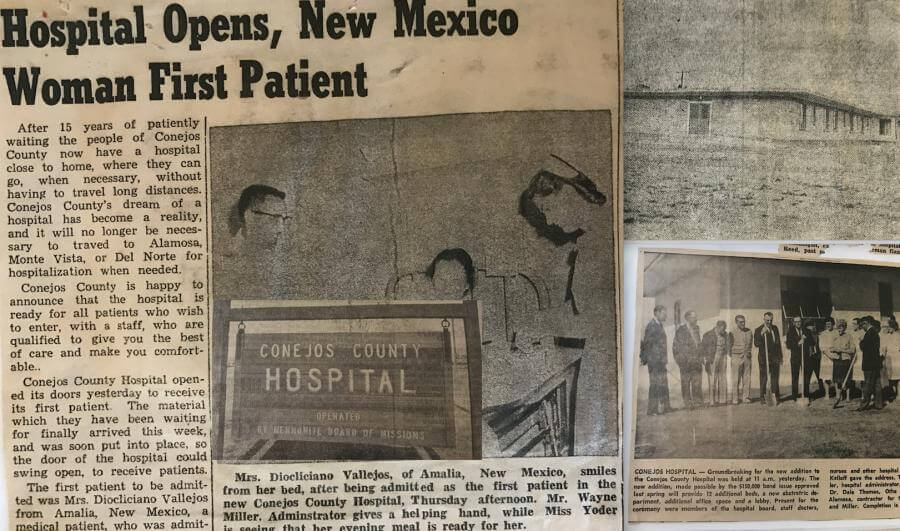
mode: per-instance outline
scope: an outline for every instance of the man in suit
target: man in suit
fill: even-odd
[[[640,358],[641,364],[646,365],[648,369],[650,384],[648,400],[648,415],[654,415],[667,413],[671,411],[669,396],[667,373],[667,336],[663,325],[667,316],[666,308],[658,304],[654,309],[654,318],[648,323],[640,349]],[[662,405],[662,412],[659,411]]]
[[[780,399],[779,384],[780,366],[782,362],[782,354],[780,334],[777,326],[773,324],[774,315],[767,311],[764,315],[764,323],[754,330],[754,344],[758,350],[758,358],[760,378],[760,388],[761,404],[766,405],[765,395],[767,383],[769,383],[777,403]]]
[[[801,362],[801,353],[803,345],[804,333],[802,326],[802,319],[799,317],[794,317],[786,333],[786,344],[790,352],[791,380],[791,388],[792,392],[791,399],[796,401],[798,394],[799,375]]]
[[[690,408],[703,406],[702,381],[702,366],[701,339],[696,312],[688,310],[685,314],[686,323],[679,327],[676,331],[673,343],[673,356],[680,369],[682,393],[684,406]]]
[[[809,385],[810,376],[815,376],[817,384],[817,393],[827,397],[827,392],[821,374],[821,348],[819,342],[819,336],[816,323],[811,319],[807,319],[804,323],[804,327],[806,332],[804,354],[804,390],[806,398],[810,396]]]
[[[809,345],[808,332],[804,329],[801,317],[793,317],[791,326],[788,329],[786,335],[786,344],[790,352],[792,400],[796,401],[798,397],[798,386],[802,362],[801,359]],[[808,384],[807,382],[804,386],[806,396],[808,397]],[[808,382],[808,376],[804,374],[805,380]],[[809,370],[808,364],[804,372]],[[807,357],[803,362],[809,361]]]
[[[883,407],[882,398],[882,388],[880,380],[880,375],[883,361],[881,357],[880,340],[874,317],[866,316],[859,320],[864,334],[860,342],[860,348],[862,352],[862,369],[865,376],[865,383],[861,400],[862,404],[856,411],[863,411],[871,409],[879,410]]]
[[[710,384],[710,403],[714,405],[727,403],[727,355],[731,348],[729,337],[726,332],[727,325],[725,321],[719,320],[713,329],[704,334],[701,343],[703,362]]]

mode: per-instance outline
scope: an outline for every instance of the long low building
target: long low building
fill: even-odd
[[[627,137],[628,133],[707,137],[729,137],[792,140],[812,140],[853,139],[880,142],[897,142],[899,137],[900,116],[880,113],[799,90],[710,90],[688,89],[663,90],[636,89],[624,91],[624,130]]]

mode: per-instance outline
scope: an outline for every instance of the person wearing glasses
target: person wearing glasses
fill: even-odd
[[[290,218],[286,213],[286,194],[282,191],[267,185],[254,184],[247,187],[242,191],[230,224],[231,236],[239,238],[243,252],[250,253],[274,249],[284,231],[284,225]]]

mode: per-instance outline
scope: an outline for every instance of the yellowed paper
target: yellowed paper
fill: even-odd
[[[872,445],[867,432],[892,426],[895,414],[894,366],[899,355],[896,320],[892,317],[900,271],[894,263],[763,254],[659,249],[641,249],[637,293],[633,424],[631,450],[629,520],[635,522],[790,520],[841,520],[897,517],[897,450],[891,443]]]
[[[449,509],[449,499],[428,505],[400,525],[421,530],[435,521],[449,529],[501,529],[514,511],[523,530],[559,525],[588,529],[621,527],[617,255],[620,244],[620,5],[614,1],[550,4],[538,2],[338,2],[178,4],[2,2],[4,181],[6,185],[3,311],[4,467],[10,529],[303,528],[304,520],[259,520],[252,515],[287,499],[301,502],[303,514],[314,514],[311,492],[268,476],[239,487],[240,474],[262,473],[260,465],[289,474],[356,468],[391,473],[372,484],[399,483],[408,460],[447,460],[414,465],[431,470],[463,458],[449,484],[461,490],[471,480],[491,495],[531,494],[514,503],[468,500],[464,513]],[[314,524],[391,526],[391,518],[352,498],[359,493],[318,480],[317,488],[358,507]],[[491,470],[508,471],[510,477],[481,477],[481,461],[489,457]],[[501,459],[518,455],[536,457],[534,466]],[[342,460],[342,464],[306,464],[313,460]]]

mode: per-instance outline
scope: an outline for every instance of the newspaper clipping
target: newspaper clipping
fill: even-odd
[[[19,531],[177,529],[266,530],[404,530],[619,529],[622,525],[618,280],[620,240],[620,4],[615,0],[550,3],[527,0],[317,0],[213,3],[24,2],[0,1],[5,204],[3,318],[4,473],[9,528]]]
[[[844,0],[627,0],[625,7],[624,131],[625,230],[627,239],[698,240],[894,240],[900,232],[900,219],[894,206],[900,198],[895,184],[900,176],[896,161],[900,144],[900,100],[896,97],[900,76],[900,4],[895,0],[848,1]]]
[[[640,254],[637,293],[635,391],[629,521],[642,522],[777,520],[831,520],[896,517],[900,510],[897,388],[900,340],[895,312],[899,303],[900,267],[895,264],[786,256],[643,249]]]

